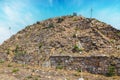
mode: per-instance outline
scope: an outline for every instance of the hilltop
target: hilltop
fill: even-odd
[[[19,63],[32,64],[30,63],[42,65],[42,62],[49,60],[49,56],[55,56],[55,55],[59,56],[63,55],[76,56],[111,56],[120,57],[120,30],[118,30],[112,27],[112,26],[93,18],[86,18],[82,16],[61,16],[63,17],[58,17],[50,19],[45,20],[40,22],[39,21],[36,23],[32,25],[26,26],[26,28],[20,31],[9,39],[4,42],[0,47],[0,52],[1,56],[0,58],[5,60],[18,62]]]

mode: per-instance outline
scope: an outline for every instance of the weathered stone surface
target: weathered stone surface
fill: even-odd
[[[78,70],[82,66],[83,68],[84,66],[83,71],[87,71],[93,73],[106,74],[108,70],[107,67],[110,65],[114,65],[115,67],[119,67],[119,60],[115,59],[116,58],[110,59],[112,58],[108,59],[104,56],[103,58],[95,57],[90,58],[85,56],[97,55],[104,55],[120,57],[120,51],[119,47],[120,43],[120,30],[115,29],[111,26],[105,23],[99,21],[95,19],[86,18],[81,16],[64,16],[62,17],[50,19],[44,21],[38,22],[35,24],[28,26],[24,29],[20,31],[2,44],[0,46],[0,55],[1,63],[3,60],[7,60],[15,62],[22,64],[36,65],[45,66],[49,66],[49,63],[46,62],[49,60],[49,56],[54,55],[69,55],[84,56],[80,58],[78,57],[64,57],[59,59],[59,57],[54,61],[55,60],[50,61],[56,66],[58,65],[62,65],[66,69],[73,69]],[[74,48],[77,43],[78,48],[82,48],[82,51],[79,50],[75,52],[72,51]],[[19,49],[16,47],[19,46]],[[79,53],[82,52],[82,54]]]
[[[110,66],[116,66],[115,71],[116,69],[116,74],[120,75],[119,74],[120,71],[118,70],[120,69],[119,67],[120,65],[118,64],[113,64],[115,65],[111,64],[113,61],[118,61],[115,63],[120,62],[120,58],[111,58],[104,56],[98,56],[84,57],[77,57],[63,56],[51,56],[50,59],[51,65],[52,67],[63,66],[65,70],[66,69],[75,70],[80,70],[82,68],[83,71],[85,71],[96,74],[102,74],[106,75],[108,72],[109,65]]]
[[[2,52],[0,52],[0,60],[7,60],[7,54]]]

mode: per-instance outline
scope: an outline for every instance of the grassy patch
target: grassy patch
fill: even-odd
[[[79,48],[76,44],[73,49],[73,52],[82,52],[84,50],[81,48]]]
[[[111,43],[115,43],[115,40],[113,39],[110,40]]]
[[[120,32],[119,32],[116,34],[120,36]]]
[[[81,68],[79,68],[78,67],[77,72],[81,72]]]
[[[0,63],[4,63],[5,61],[1,59],[0,58]]]
[[[63,69],[63,66],[62,65],[58,65],[57,67],[56,65],[56,69]]]
[[[34,78],[31,76],[32,75],[26,77],[29,79]]]
[[[14,68],[12,71],[12,73],[15,73],[19,71],[19,69],[18,68]]]
[[[12,67],[12,63],[11,65],[9,62],[8,67]]]
[[[20,46],[16,45],[16,47],[14,51],[14,54],[16,57],[26,54],[26,50],[25,52]]]

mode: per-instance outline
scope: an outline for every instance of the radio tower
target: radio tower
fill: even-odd
[[[9,34],[11,37],[11,27],[9,27]]]
[[[91,7],[90,14],[90,18],[92,18],[93,10]]]

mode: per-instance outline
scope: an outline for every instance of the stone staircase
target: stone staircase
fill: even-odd
[[[98,33],[102,38],[109,42],[110,42],[110,39],[104,35],[99,31],[96,29],[92,27],[92,29]]]

